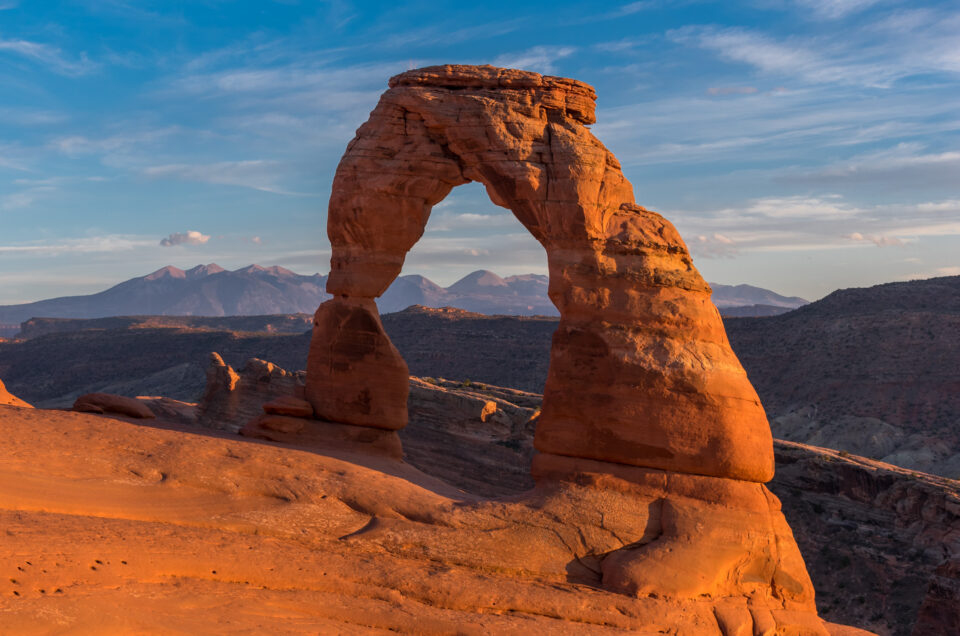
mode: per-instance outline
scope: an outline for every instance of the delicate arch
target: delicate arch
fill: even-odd
[[[489,66],[443,66],[415,70],[396,76],[347,149],[336,172],[329,208],[328,232],[333,248],[328,290],[335,298],[318,308],[308,364],[307,394],[319,418],[394,430],[406,424],[407,368],[382,329],[374,301],[401,272],[405,255],[422,235],[432,207],[457,186],[472,180],[484,184],[493,202],[509,209],[547,250],[551,299],[562,315],[553,342],[542,415],[536,433],[536,448],[547,453],[698,474],[767,482],[773,475],[772,439],[761,404],[731,349],[707,284],[695,269],[682,239],[668,221],[638,205],[616,159],[585,127],[594,122],[594,89],[578,81]]]

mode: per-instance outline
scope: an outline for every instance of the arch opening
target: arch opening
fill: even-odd
[[[482,184],[471,182],[457,187],[432,209],[423,235],[406,256],[402,273],[377,301],[384,329],[403,358],[412,376],[407,400],[408,424],[398,431],[406,461],[432,475],[478,496],[500,496],[513,494],[532,488],[533,437],[546,378],[552,335],[558,324],[558,311],[548,298],[545,251],[510,212],[492,204]],[[427,280],[410,274],[430,273]]]

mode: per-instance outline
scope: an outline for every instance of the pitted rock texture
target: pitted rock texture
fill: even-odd
[[[594,121],[594,89],[578,81],[486,66],[441,66],[411,71],[390,79],[390,87],[348,147],[336,173],[329,206],[328,232],[333,248],[327,291],[346,302],[373,302],[399,274],[406,254],[422,234],[431,209],[455,187],[473,180],[484,184],[493,202],[510,209],[547,251],[550,273],[550,297],[562,315],[554,339],[536,445],[543,452],[679,472],[765,482],[773,475],[772,437],[761,404],[728,343],[719,314],[710,301],[710,289],[694,267],[683,241],[668,220],[634,203],[633,191],[614,156],[585,127]],[[315,327],[310,359],[334,354],[317,368],[333,369],[354,379],[356,392],[388,411],[400,411],[393,387],[405,386],[405,369],[394,363],[368,378],[357,372],[362,362],[336,352],[336,343],[350,336],[342,331],[327,333]],[[319,416],[350,423],[392,427],[400,418],[364,422],[326,414],[318,405],[318,396],[336,394],[339,386],[331,374],[316,374],[308,368],[308,395]]]

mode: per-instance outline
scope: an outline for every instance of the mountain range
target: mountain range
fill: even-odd
[[[101,292],[89,295],[54,298],[25,304],[0,306],[0,335],[14,335],[20,323],[34,317],[63,318],[93,318],[142,315],[227,316],[312,313],[320,303],[330,297],[325,290],[327,276],[318,274],[302,275],[278,266],[264,267],[255,264],[231,272],[213,263],[183,270],[170,265],[147,275],[130,279]],[[536,274],[515,275],[503,278],[490,271],[477,270],[446,288],[420,275],[405,275],[398,278],[377,302],[382,313],[399,311],[414,304],[432,307],[448,306],[489,315],[558,315],[548,296],[548,276]],[[785,297],[768,290],[747,285],[730,286],[714,284],[714,301],[723,312],[732,315],[772,315],[805,305],[808,301],[795,297]]]

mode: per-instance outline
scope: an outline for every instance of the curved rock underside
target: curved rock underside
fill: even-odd
[[[318,420],[394,431],[406,425],[407,367],[382,328],[374,301],[400,273],[406,254],[422,235],[432,207],[457,186],[473,180],[484,184],[493,203],[510,209],[548,252],[551,299],[562,314],[553,342],[542,412],[536,427],[534,473],[540,488],[563,482],[592,485],[607,493],[611,483],[623,484],[635,513],[634,541],[605,551],[598,546],[578,565],[596,573],[603,588],[643,598],[714,599],[716,619],[723,633],[824,633],[815,614],[813,587],[777,499],[762,484],[773,476],[772,438],[763,408],[727,340],[718,311],[679,234],[667,220],[635,203],[632,188],[615,157],[590,132],[595,106],[594,89],[579,81],[487,66],[439,66],[398,74],[348,148],[334,178],[327,228],[333,249],[327,291],[335,296],[317,309],[304,390]],[[778,615],[766,626],[758,623],[757,612]],[[500,556],[491,548],[488,567],[497,568]]]

